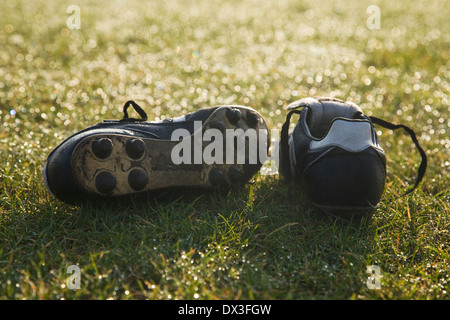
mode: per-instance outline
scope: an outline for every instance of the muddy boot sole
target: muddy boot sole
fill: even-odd
[[[74,180],[78,187],[88,194],[97,196],[116,197],[162,189],[184,187],[215,189],[223,189],[247,183],[258,171],[265,160],[263,156],[255,159],[253,151],[256,143],[258,155],[267,155],[270,140],[269,131],[263,117],[253,109],[240,106],[224,106],[216,109],[198,129],[188,136],[182,138],[191,142],[191,160],[176,164],[173,160],[174,155],[173,150],[180,147],[181,140],[162,140],[118,134],[98,134],[86,137],[75,148],[71,157],[71,167]],[[218,138],[222,139],[221,143],[223,152],[222,161],[211,162],[205,160],[203,156],[205,152],[211,155],[211,145]],[[216,139],[198,139],[199,136],[204,138],[208,129]],[[198,161],[199,149],[201,153],[201,161]],[[247,134],[252,130],[256,134],[252,135]],[[228,135],[230,128],[234,134]],[[249,139],[256,136],[257,141]],[[265,148],[264,152],[260,152],[261,148]],[[233,140],[230,145],[230,135]]]

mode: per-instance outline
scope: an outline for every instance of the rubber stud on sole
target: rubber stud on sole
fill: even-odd
[[[92,150],[92,151],[97,158],[104,159],[108,158],[111,154],[113,148],[113,144],[110,138],[102,138],[101,139],[94,141],[91,146]]]
[[[220,186],[227,185],[227,181],[225,176],[224,173],[216,168],[213,168],[209,173],[209,179],[210,183],[214,186]]]
[[[241,118],[241,113],[239,109],[233,108],[229,108],[231,109],[227,109],[226,114],[226,116],[229,122],[233,124],[236,124]]]
[[[234,166],[231,166],[228,171],[228,176],[229,180],[233,183],[235,183],[239,182],[242,177],[243,174],[241,170],[238,168]]]
[[[116,186],[117,182],[116,178],[110,173],[108,172],[100,172],[97,176],[95,180],[95,185],[97,189],[100,193],[107,194],[111,192],[114,188]]]
[[[148,176],[145,171],[144,171],[140,169],[133,169],[129,174],[128,178],[128,182],[131,188],[136,191],[140,191],[140,190],[144,189],[148,182]]]
[[[252,112],[247,112],[246,118],[248,126],[253,128],[256,127],[257,123],[259,122],[259,118],[258,118],[257,114],[256,114]]]
[[[126,142],[125,149],[128,156],[133,159],[137,159],[141,158],[144,153],[145,149],[145,143],[140,139],[131,139]]]

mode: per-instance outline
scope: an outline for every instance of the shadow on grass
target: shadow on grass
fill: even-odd
[[[200,268],[207,282],[217,289],[217,295],[224,298],[232,296],[278,299],[349,297],[362,286],[359,276],[365,274],[366,256],[371,246],[372,237],[370,216],[362,220],[347,220],[324,213],[313,206],[298,189],[292,202],[288,201],[287,187],[275,177],[258,178],[258,182],[227,191],[181,190],[161,193],[153,197],[141,195],[120,199],[112,199],[102,203],[87,203],[80,206],[71,206],[52,198],[32,204],[28,201],[25,208],[17,207],[4,227],[14,231],[5,235],[3,254],[13,254],[14,260],[7,269],[13,274],[18,270],[27,269],[30,261],[39,266],[37,271],[29,270],[30,277],[42,277],[51,282],[52,269],[63,273],[68,265],[77,264],[83,267],[83,274],[90,282],[90,290],[95,290],[97,274],[108,274],[114,279],[123,277],[123,282],[140,297],[153,297],[138,284],[147,281],[168,290],[176,290],[173,280],[169,281],[166,277],[167,272],[175,279],[187,276],[177,265],[188,252],[194,258],[194,267]],[[218,273],[211,272],[207,266],[211,257],[224,263],[224,269]],[[225,270],[237,270],[241,276],[231,277]],[[339,281],[346,281],[350,284],[344,287]]]

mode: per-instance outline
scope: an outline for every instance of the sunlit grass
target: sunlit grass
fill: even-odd
[[[371,30],[366,26],[368,1],[353,2],[337,1],[153,1],[80,1],[81,29],[67,29],[67,1],[21,1],[5,0],[0,11],[0,206],[0,297],[6,299],[141,299],[449,299],[449,165],[450,22],[444,9],[449,1],[376,1],[381,11],[381,29]],[[322,214],[309,204],[300,190],[296,189],[294,203],[287,202],[287,189],[277,176],[256,176],[254,183],[225,195],[195,195],[182,200],[174,196],[160,201],[98,207],[66,205],[49,196],[43,184],[41,171],[49,152],[71,134],[105,119],[119,119],[124,102],[133,98],[146,109],[150,119],[160,120],[218,104],[244,104],[259,110],[272,129],[281,129],[287,104],[305,96],[331,96],[359,103],[365,113],[413,127],[430,160],[425,181],[415,193],[403,198],[399,195],[414,181],[419,158],[407,135],[379,128],[380,139],[388,158],[388,176],[385,194],[374,215],[360,223],[347,223]],[[382,272],[381,290],[368,290],[366,267],[377,264]],[[68,265],[78,265],[81,270],[81,288],[75,291],[66,287]]]

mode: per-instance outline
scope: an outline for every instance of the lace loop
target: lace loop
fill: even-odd
[[[135,102],[131,100],[130,100],[126,102],[123,108],[124,117],[119,121],[122,122],[128,122],[145,121],[149,118],[148,117],[145,111]],[[141,117],[141,119],[131,118],[129,118],[127,110],[130,105],[134,108],[134,109]]]

